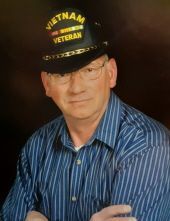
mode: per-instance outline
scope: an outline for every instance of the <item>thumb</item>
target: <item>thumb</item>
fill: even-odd
[[[29,213],[28,211],[25,221],[48,221],[48,220],[44,215],[39,212],[35,211],[30,211]]]

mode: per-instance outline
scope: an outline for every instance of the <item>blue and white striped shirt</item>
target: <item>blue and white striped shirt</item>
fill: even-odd
[[[41,211],[51,221],[89,221],[92,214],[110,205],[119,204],[130,204],[133,208],[131,215],[136,217],[140,221],[170,221],[170,133],[165,127],[124,103],[113,93],[111,94],[108,106],[92,138],[77,152],[76,152],[69,136],[64,118],[61,116],[38,130],[30,138],[21,152],[18,163],[16,180],[5,202],[1,211],[1,219],[4,221],[23,221],[28,211],[33,210]]]

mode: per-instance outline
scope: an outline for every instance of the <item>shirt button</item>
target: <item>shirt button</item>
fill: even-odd
[[[77,165],[80,165],[81,164],[81,160],[78,159],[76,162]]]
[[[74,202],[78,199],[74,196],[72,196],[71,200]]]

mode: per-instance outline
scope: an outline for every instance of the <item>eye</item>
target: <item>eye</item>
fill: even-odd
[[[86,70],[89,72],[91,72],[95,69],[90,67]]]
[[[65,76],[65,74],[63,73],[51,73],[51,75],[55,78],[61,78]]]
[[[60,74],[56,74],[58,75],[56,76],[61,78],[67,75],[61,73]]]
[[[88,73],[93,72],[94,68],[90,67],[87,67],[89,68],[84,68],[86,69],[82,70],[84,73]]]

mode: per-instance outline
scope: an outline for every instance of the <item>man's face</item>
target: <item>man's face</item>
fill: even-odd
[[[52,75],[48,75],[45,71],[41,73],[43,85],[44,85],[47,96],[51,97],[56,104],[60,109],[67,120],[73,120],[77,119],[81,120],[93,118],[102,115],[105,110],[109,98],[110,92],[110,88],[114,87],[116,83],[116,78],[117,72],[115,60],[113,59],[106,61],[106,57],[105,55],[93,61],[89,64],[78,71],[72,73],[69,82],[65,83],[59,83]],[[98,77],[95,79],[90,79],[83,78],[84,73],[83,72],[80,74],[81,70],[85,70],[93,68],[97,69],[98,73]],[[105,65],[102,67],[103,63]]]

